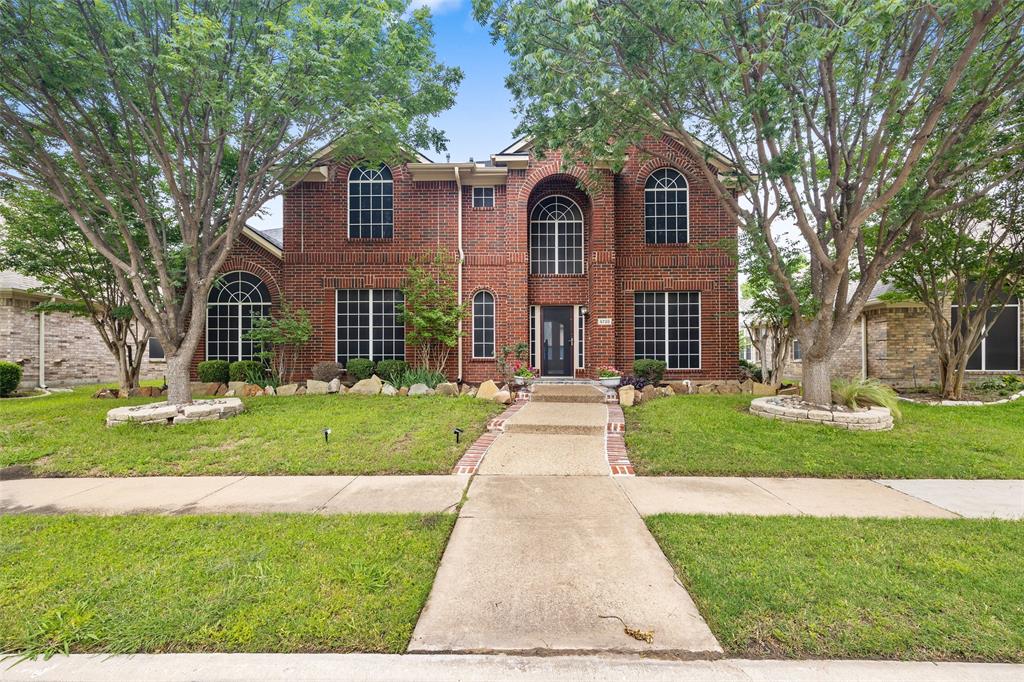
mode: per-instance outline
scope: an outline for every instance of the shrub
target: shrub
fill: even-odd
[[[408,369],[397,378],[397,383],[392,384],[396,386],[405,386],[410,387],[418,383],[426,384],[429,388],[435,388],[439,383],[443,383],[448,379],[440,372],[419,367]]]
[[[834,402],[852,408],[859,406],[874,405],[885,407],[889,409],[896,420],[901,419],[901,413],[898,396],[893,389],[874,379],[861,379],[845,380],[841,379],[833,381],[832,392]]]
[[[340,378],[345,373],[345,367],[340,363],[329,361],[317,362],[312,368],[312,375],[314,379],[325,382],[329,382],[336,378]]]
[[[230,363],[225,360],[208,360],[199,363],[197,367],[197,374],[200,381],[207,383],[228,383],[230,376]]]
[[[633,370],[636,375],[645,379],[652,383],[660,382],[666,369],[666,363],[660,360],[646,359],[635,360]]]
[[[17,388],[22,378],[22,367],[16,363],[4,361],[0,361],[0,397],[6,396],[14,392]]]
[[[363,358],[354,358],[347,361],[347,371],[358,380],[369,378],[373,374],[374,368],[374,361]]]
[[[633,386],[637,391],[641,391],[648,385],[652,383],[645,378],[634,375],[626,375],[628,376],[623,376],[620,382],[620,386]]]
[[[229,371],[229,380],[237,382],[242,381],[254,384],[262,385],[267,375],[266,367],[263,362],[255,360],[243,360],[231,363]]]
[[[378,376],[395,386],[400,386],[399,382],[403,375],[408,369],[408,365],[404,360],[392,359],[386,359],[378,362],[376,369]]]
[[[751,379],[759,383],[763,382],[763,375],[761,367],[755,363],[742,359],[739,361],[740,369],[740,374],[743,379]]]

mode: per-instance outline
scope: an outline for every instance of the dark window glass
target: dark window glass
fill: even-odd
[[[968,360],[966,369],[972,371],[1020,371],[1020,326],[1021,322],[1019,301],[1012,297],[999,314],[997,310],[989,310],[986,316],[986,328],[983,338]],[[960,323],[959,306],[952,305],[950,323],[954,328]]]
[[[404,298],[401,290],[374,290],[344,289],[336,291],[337,309],[337,341],[336,360],[343,364],[354,358],[366,358],[376,361],[384,359],[405,359],[404,324],[401,317]]]
[[[473,187],[472,194],[474,208],[493,208],[494,204],[494,187]]]
[[[634,297],[634,326],[635,330],[634,359],[651,359],[664,360],[668,369],[692,369],[700,367],[700,298],[698,292],[635,292]]]
[[[493,295],[485,291],[480,291],[473,297],[472,310],[473,338],[473,357],[480,358],[493,358],[495,353],[494,333],[495,323],[495,304]]]
[[[148,352],[150,360],[154,360],[165,359],[165,353],[159,341],[155,338],[151,337],[148,342]]]
[[[530,227],[530,242],[531,274],[581,274],[583,270],[583,215],[577,204],[568,198],[560,196],[549,196],[538,202],[531,212]]]
[[[233,361],[255,359],[261,350],[260,346],[242,337],[251,329],[253,320],[270,315],[270,294],[264,283],[257,276],[244,272],[232,272],[221,275],[211,289],[208,299],[206,339],[207,344],[206,358]]]
[[[391,238],[393,234],[393,179],[390,169],[383,165],[378,168],[355,167],[350,170],[348,186],[348,238]]]
[[[645,183],[645,232],[646,242],[651,244],[684,243],[688,242],[688,186],[685,177],[677,170],[670,168],[662,168],[651,174]]]

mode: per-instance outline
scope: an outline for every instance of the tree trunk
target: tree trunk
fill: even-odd
[[[170,404],[188,404],[192,402],[190,379],[190,367],[193,353],[180,348],[175,354],[168,353],[166,360],[166,379],[168,387],[167,399]]]
[[[805,356],[802,362],[802,383],[803,397],[806,402],[823,406],[830,406],[832,402],[831,381],[831,369],[828,360],[814,359]]]

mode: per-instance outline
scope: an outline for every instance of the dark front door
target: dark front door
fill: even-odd
[[[542,307],[542,342],[541,365],[540,369],[543,376],[573,376],[573,309],[570,305],[556,307]]]

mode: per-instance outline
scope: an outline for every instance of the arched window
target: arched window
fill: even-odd
[[[564,196],[552,195],[540,200],[532,211],[529,225],[531,270],[532,274],[581,274],[583,270],[583,217],[582,212],[576,203]]]
[[[231,361],[255,359],[260,350],[257,344],[242,337],[251,329],[254,320],[270,315],[271,301],[268,289],[258,277],[249,273],[237,271],[223,274],[212,287],[208,299],[206,342],[206,358]]]
[[[495,354],[495,304],[494,297],[489,291],[478,291],[473,298],[472,316],[473,334],[473,358],[493,358]]]
[[[688,186],[685,177],[678,171],[672,168],[662,168],[655,171],[648,177],[645,187],[645,228],[646,242],[650,244],[665,244],[686,243],[688,239]]]
[[[390,170],[385,164],[377,168],[353,167],[349,173],[348,190],[348,238],[393,238],[393,178]]]

